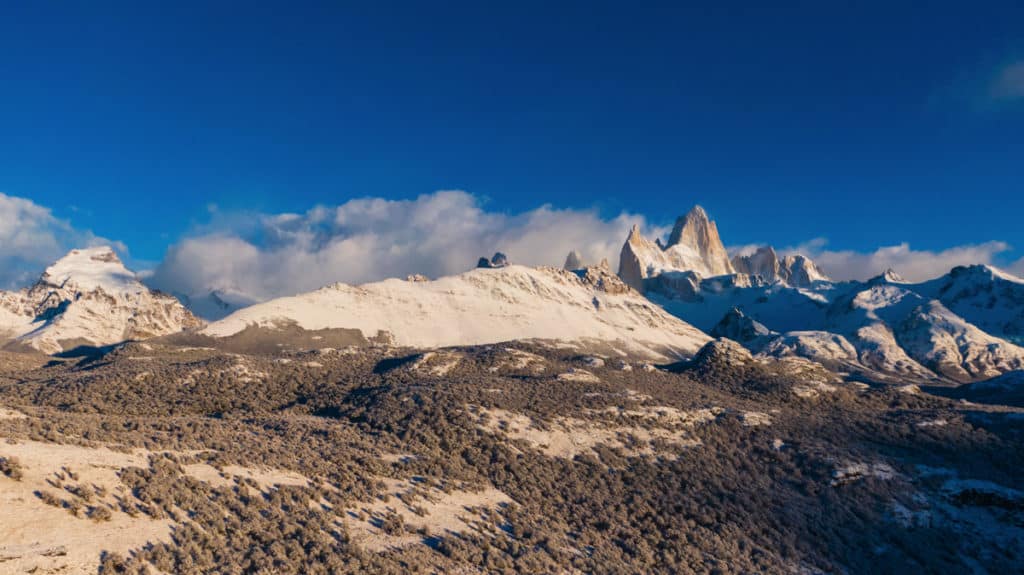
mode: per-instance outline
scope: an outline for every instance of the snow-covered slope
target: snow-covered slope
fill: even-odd
[[[919,362],[937,373],[956,380],[965,381],[994,377],[1006,372],[1024,369],[1024,349],[1004,340],[991,336],[950,311],[939,301],[933,300],[915,309],[896,329],[896,336],[902,347]]]
[[[707,335],[671,315],[622,283],[614,274],[600,267],[575,272],[553,268],[533,268],[514,265],[502,268],[476,270],[431,281],[412,282],[394,279],[358,286],[335,284],[310,293],[276,299],[244,309],[206,327],[202,333],[216,337],[229,337],[251,326],[272,328],[276,325],[296,324],[305,330],[356,329],[369,339],[384,331],[394,344],[422,348],[494,343],[511,340],[534,339],[607,343],[623,350],[670,357],[691,355],[710,339]]]
[[[121,262],[109,247],[74,250],[48,268],[33,287],[14,292],[0,292],[0,342],[23,345],[48,353],[56,353],[82,346],[104,346],[132,339],[140,339],[173,333],[201,325],[175,298],[147,289]]]
[[[979,328],[991,334],[1024,346],[1024,280],[991,266],[983,265],[969,266],[958,266],[942,277],[914,286],[914,290],[930,298],[939,300],[950,310]]]
[[[915,285],[907,282],[891,269],[865,282],[832,282],[810,259],[799,255],[780,256],[769,246],[733,257],[726,272],[721,262],[721,242],[715,225],[698,206],[678,222],[667,247],[647,240],[634,228],[623,247],[620,276],[672,314],[713,335],[737,339],[755,353],[778,356],[803,356],[839,369],[878,375],[971,381],[1022,368],[1024,336],[1024,281],[990,266],[957,267],[941,278]]]
[[[955,270],[951,274],[924,284],[908,284],[893,271],[865,282],[832,283],[819,280],[806,288],[794,288],[781,283],[725,282],[723,277],[703,280],[683,297],[668,297],[661,293],[648,294],[668,311],[702,329],[722,332],[727,326],[757,322],[758,336],[740,340],[754,352],[776,356],[798,355],[846,370],[925,379],[944,378],[963,382],[987,378],[1024,367],[1024,349],[995,334],[1014,330],[1022,307],[1013,302],[1021,285],[1005,273],[972,273],[973,282],[965,281],[965,272]],[[950,309],[944,301],[951,302],[978,324]],[[773,337],[766,337],[764,331],[781,332]]]

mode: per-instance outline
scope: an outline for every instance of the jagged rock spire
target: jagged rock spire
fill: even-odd
[[[728,254],[719,236],[716,224],[708,218],[707,214],[701,206],[696,205],[684,216],[677,219],[665,250],[669,252],[673,250],[680,251],[692,250],[703,263],[704,269],[693,269],[701,273],[712,276],[734,273]]]
[[[580,255],[578,251],[574,250],[567,255],[563,268],[570,271],[579,269],[583,268],[582,256]]]

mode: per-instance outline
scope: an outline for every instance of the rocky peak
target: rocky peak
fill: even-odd
[[[599,290],[613,295],[626,293],[630,291],[630,286],[625,283],[622,279],[611,271],[609,266],[603,265],[578,268],[571,271],[577,275],[584,283],[593,287]]]
[[[109,294],[128,292],[137,292],[145,289],[130,270],[125,267],[112,248],[105,246],[83,249],[74,249],[46,269],[42,275],[37,285],[45,286],[49,288],[62,288],[83,292],[101,289]]]
[[[649,240],[642,235],[638,226],[634,225],[621,250],[619,276],[629,285],[639,291],[644,292],[644,279],[669,271],[692,271],[704,277],[732,274],[734,270],[720,238],[715,223],[709,220],[705,211],[699,206],[695,206],[687,215],[679,218],[674,227],[667,244]]]
[[[709,342],[702,347],[689,363],[689,367],[697,369],[713,369],[740,366],[750,363],[753,359],[752,354],[745,348],[737,342],[724,338],[719,338]]]
[[[732,264],[738,273],[761,276],[765,281],[772,282],[780,281],[794,287],[808,287],[816,281],[828,280],[827,276],[808,257],[801,255],[792,255],[780,258],[775,250],[770,246],[761,246],[752,254],[735,256],[732,260]]]
[[[790,285],[796,287],[807,287],[818,281],[829,281],[828,276],[811,260],[805,256],[801,255],[790,255],[782,259],[781,266],[785,271],[786,276],[785,281]]]
[[[762,324],[744,314],[739,308],[733,307],[710,332],[711,337],[726,338],[743,343],[748,343],[775,333]]]
[[[694,245],[694,241],[698,232],[704,232],[710,228],[713,224],[710,220],[705,210],[700,205],[695,205],[686,215],[678,217],[675,223],[666,247],[677,245],[684,242],[684,236],[687,244]]]
[[[202,322],[190,313],[176,298],[147,288],[123,264],[110,247],[73,250],[49,267],[31,288],[0,294],[7,313],[0,315],[0,332],[16,346],[26,346],[48,353],[57,353],[81,346],[97,348],[127,341],[169,334],[200,326]]]
[[[580,255],[578,251],[574,250],[567,255],[563,268],[570,271],[579,269],[583,268],[582,256]]]
[[[757,248],[755,252],[751,254],[735,256],[732,260],[732,264],[737,272],[750,275],[758,275],[769,282],[773,282],[780,279],[780,261],[774,249],[770,246],[762,246]]]
[[[510,262],[505,254],[501,252],[497,252],[488,260],[485,256],[478,259],[477,268],[484,268],[489,269],[506,267],[510,265]]]
[[[667,265],[667,260],[661,247],[644,237],[641,233],[638,225],[634,225],[622,248],[620,253],[619,276],[626,284],[640,292],[644,293],[644,279]]]
[[[904,284],[908,282],[890,267],[885,272],[866,281],[869,285],[890,284]]]
[[[734,272],[726,250],[720,239],[716,224],[709,219],[703,208],[698,205],[693,208],[685,216],[678,218],[665,248],[666,253],[678,247],[686,248],[686,251],[692,251],[703,263],[705,269],[696,271],[705,273],[710,276],[728,274]]]

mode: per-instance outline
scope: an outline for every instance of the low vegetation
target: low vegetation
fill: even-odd
[[[235,355],[209,349],[133,344],[105,356],[0,373],[0,404],[28,416],[0,420],[0,471],[12,479],[19,467],[5,456],[3,441],[61,443],[150,454],[142,463],[118,470],[119,487],[94,488],[65,471],[37,495],[40,503],[63,507],[84,521],[113,522],[126,515],[172,522],[170,536],[122,553],[95,552],[102,573],[299,573],[624,573],[961,572],[979,566],[990,572],[1014,572],[1024,560],[1024,479],[1024,420],[1014,408],[977,406],[920,393],[832,382],[813,395],[800,392],[821,373],[798,372],[778,364],[680,366],[672,372],[535,345],[491,346],[453,350],[443,357],[375,347],[302,353]],[[286,482],[269,472],[243,474],[240,469],[276,470],[304,480]],[[553,449],[550,438],[566,442],[571,449]],[[557,377],[586,370],[593,378]]]

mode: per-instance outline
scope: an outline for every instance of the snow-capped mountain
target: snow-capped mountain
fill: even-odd
[[[98,347],[133,339],[141,339],[173,333],[200,326],[200,322],[173,297],[148,289],[125,267],[110,247],[73,250],[48,268],[33,286],[19,291],[0,292],[0,341],[15,347],[24,346],[48,353],[57,353],[83,346]]]
[[[357,286],[337,284],[297,296],[280,298],[246,308],[207,326],[201,333],[216,337],[231,337],[251,327],[271,329],[296,325],[305,330],[356,329],[367,339],[383,337],[395,345],[423,348],[494,343],[513,340],[536,339],[609,345],[624,351],[662,357],[692,356],[710,337],[670,314],[629,287],[607,268],[594,267],[573,271],[512,265],[498,268],[483,268],[431,281],[406,281],[394,279]]]
[[[711,288],[724,282],[733,285],[765,285],[779,283],[786,286],[807,287],[829,279],[809,258],[801,255],[791,255],[780,258],[771,246],[760,247],[753,254],[737,255],[731,259],[720,238],[717,226],[700,206],[696,206],[687,214],[677,219],[667,244],[645,238],[636,226],[631,231],[621,251],[619,275],[627,284],[643,293],[653,292],[684,299],[699,300],[703,282],[709,279]]]
[[[732,273],[706,276],[712,265],[677,258],[669,262],[658,244],[649,242],[634,229],[624,245],[623,277],[632,279],[648,296],[668,311],[717,337],[728,337],[763,355],[805,357],[838,369],[876,375],[963,381],[981,380],[1024,368],[1024,349],[1016,344],[1024,340],[1024,281],[990,266],[957,267],[943,277],[913,285],[891,270],[865,282],[832,282],[808,257],[794,255],[780,258],[770,246],[731,259]],[[714,230],[714,242],[721,246],[716,227],[698,207],[679,220],[698,229]],[[703,258],[695,248],[690,254]]]
[[[987,332],[1024,346],[1024,280],[993,267],[985,265],[957,266],[949,274],[916,286],[916,291],[941,302],[954,313]]]
[[[663,245],[657,240],[653,242],[641,235],[638,227],[634,226],[621,251],[619,275],[629,285],[642,293],[647,289],[647,279],[656,277],[664,272],[689,271],[705,277],[735,273],[728,254],[719,237],[716,224],[710,221],[702,207],[696,205],[688,214],[677,219],[667,244]]]

